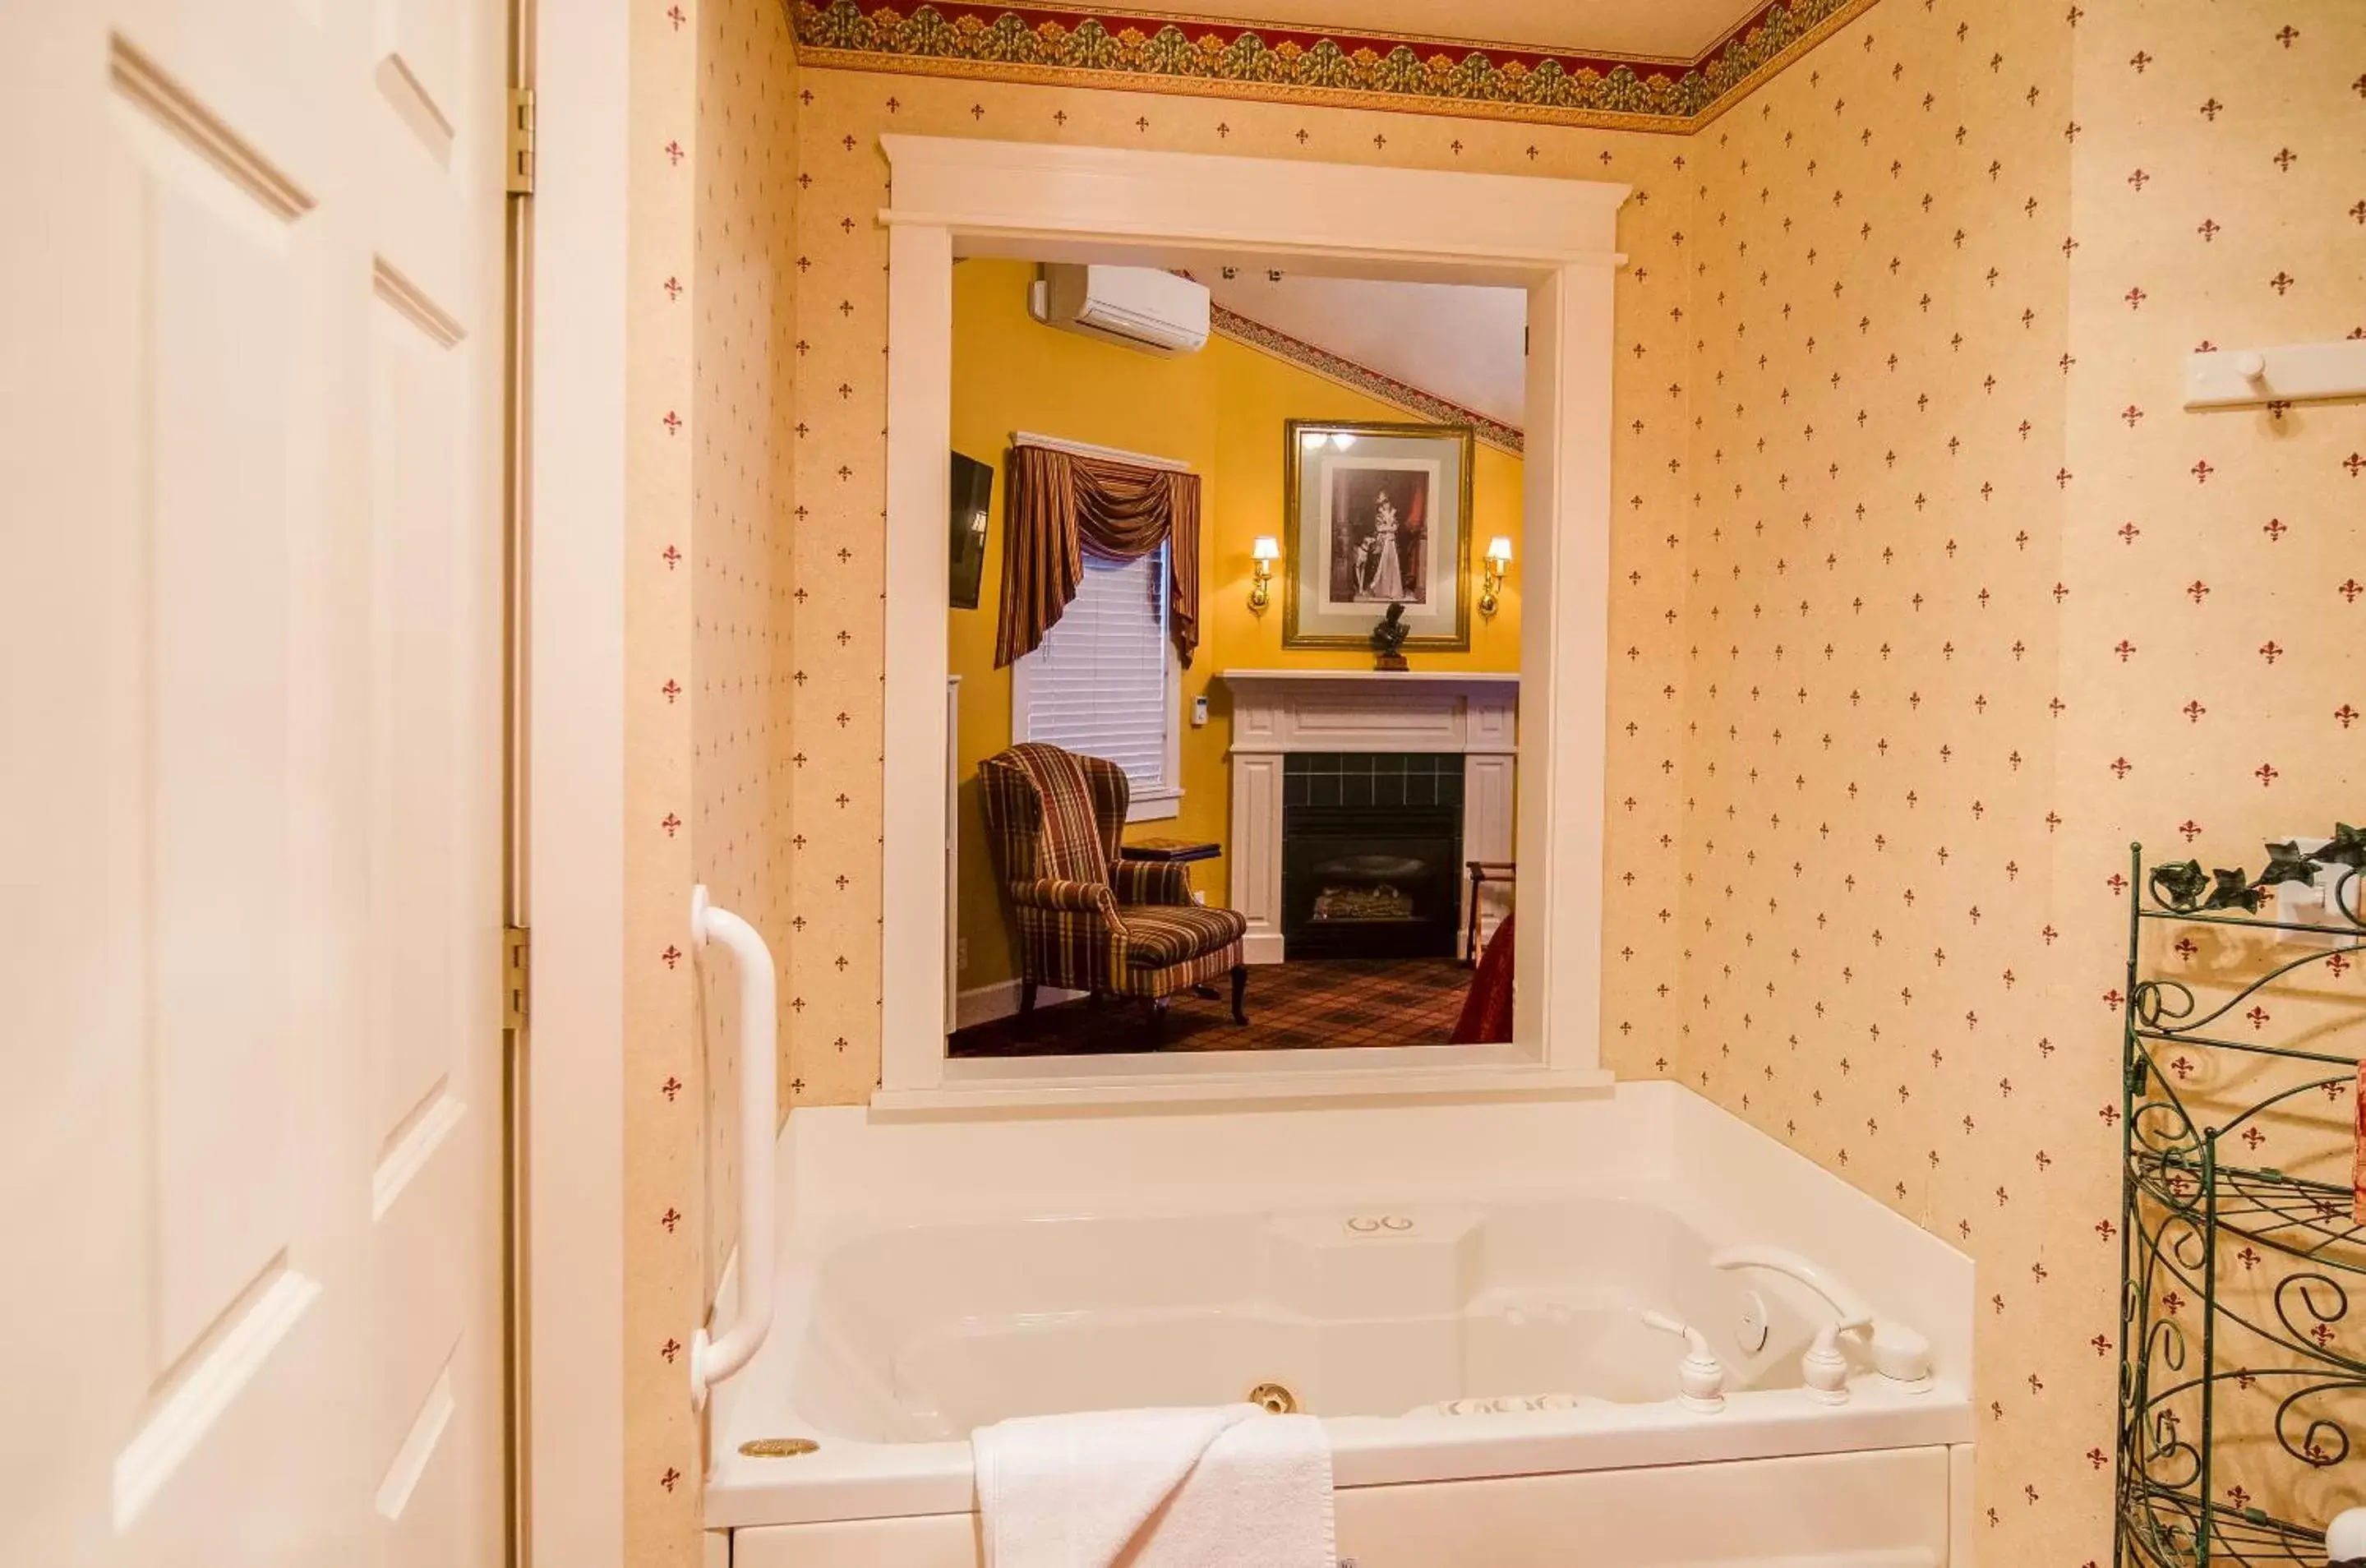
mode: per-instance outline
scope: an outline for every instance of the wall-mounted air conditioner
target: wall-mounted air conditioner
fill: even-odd
[[[1047,264],[1031,288],[1031,314],[1041,323],[1166,356],[1192,353],[1203,347],[1209,333],[1210,303],[1208,288],[1189,279],[1155,268]]]

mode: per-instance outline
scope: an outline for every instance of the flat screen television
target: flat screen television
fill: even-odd
[[[954,609],[978,608],[994,472],[992,466],[956,452],[952,455],[950,508],[951,530],[951,604]]]

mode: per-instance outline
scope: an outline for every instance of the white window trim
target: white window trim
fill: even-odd
[[[1152,788],[1133,788],[1130,794],[1127,823],[1170,819],[1179,815],[1184,791],[1180,783],[1181,689],[1182,666],[1170,638],[1166,645],[1163,750],[1160,784]],[[1029,736],[1038,655],[1031,650],[1011,664],[1010,736],[1015,742]]]
[[[1611,1079],[1600,1064],[1613,355],[1617,213],[1631,188],[1617,183],[893,134],[880,139],[893,170],[889,231],[884,786],[883,877],[883,1064],[874,1111],[1013,1108],[1185,1100],[1225,1103],[1322,1098],[1601,1092]],[[939,967],[950,898],[938,826],[947,757],[940,707],[948,647],[943,511],[951,450],[952,260],[962,255],[1209,266],[1246,253],[1357,262],[1358,271],[1424,280],[1526,288],[1529,320],[1521,662],[1517,856],[1523,867],[1513,1043],[1508,1045],[950,1061],[942,987],[895,983]]]
[[[1177,785],[1140,792],[1130,796],[1127,823],[1170,819],[1179,816],[1184,791]]]

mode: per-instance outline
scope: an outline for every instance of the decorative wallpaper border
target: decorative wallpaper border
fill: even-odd
[[[1410,36],[1347,34],[1144,12],[1087,12],[942,1],[903,12],[887,4],[866,9],[856,0],[794,0],[794,31],[801,62],[810,65],[1183,94],[1681,133],[1696,130],[1764,77],[1872,4],[1873,0],[1769,0],[1695,61],[1569,53]]]
[[[1217,333],[1436,423],[1471,425],[1477,439],[1515,456],[1524,456],[1524,433],[1520,430],[1258,321],[1211,303],[1211,329]]]

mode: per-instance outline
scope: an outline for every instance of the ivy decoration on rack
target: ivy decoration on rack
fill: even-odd
[[[2326,895],[2330,909],[2340,889],[2366,882],[2366,829],[2337,822],[2333,837],[2315,850],[2304,850],[2296,840],[2265,844],[2269,863],[2255,880],[2239,867],[2204,871],[2198,860],[2167,863],[2152,867],[2146,879],[2158,908],[2180,914],[2236,909],[2257,914],[2266,902],[2267,889],[2290,883],[2319,887],[2318,872],[2336,867],[2349,868]],[[2358,913],[2345,903],[2337,911],[2356,921]]]
[[[2321,865],[2344,865],[2353,868],[2366,868],[2366,829],[2343,823],[2337,823],[2332,840],[2313,853],[2313,859]]]
[[[2154,866],[2148,879],[2155,897],[2163,907],[2180,911],[2191,910],[2197,907],[2203,894],[2210,886],[2210,880],[2197,861],[2189,860],[2181,863],[2169,863]]]
[[[2202,908],[2206,910],[2239,908],[2249,913],[2257,913],[2266,898],[2262,887],[2251,884],[2243,868],[2215,869],[2212,874],[2214,884]]]
[[[2318,866],[2310,853],[2300,849],[2296,841],[2268,842],[2264,847],[2270,858],[2258,880],[2258,886],[2262,888],[2281,884],[2296,883],[2315,886]]]
[[[2268,842],[2264,847],[2270,859],[2258,879],[2258,886],[2264,887],[2294,882],[2314,887],[2320,867],[2312,852],[2302,850],[2297,841]]]

